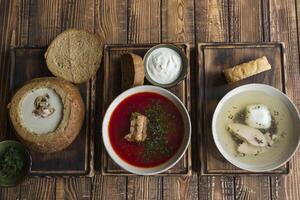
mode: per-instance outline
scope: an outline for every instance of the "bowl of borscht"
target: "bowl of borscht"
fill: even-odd
[[[106,111],[103,121],[102,128],[102,136],[104,145],[111,158],[122,168],[132,173],[140,175],[152,175],[164,172],[174,166],[182,157],[186,151],[190,142],[191,134],[191,123],[189,113],[179,98],[167,90],[156,86],[139,86],[127,90],[120,94],[110,105]]]

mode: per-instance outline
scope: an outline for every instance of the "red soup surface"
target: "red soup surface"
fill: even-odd
[[[143,92],[132,95],[123,100],[116,108],[112,114],[109,124],[109,136],[111,144],[116,153],[125,161],[128,163],[138,167],[153,167],[161,164],[165,162],[169,159],[176,153],[180,146],[183,138],[184,130],[184,124],[182,116],[177,108],[170,100],[163,96],[156,93],[148,92]],[[145,156],[146,152],[146,142],[130,142],[123,138],[129,133],[130,127],[130,120],[132,112],[137,112],[146,116],[147,110],[155,105],[158,105],[164,114],[163,119],[166,128],[164,132],[164,146],[168,149],[167,153],[162,153],[159,151],[152,151],[150,156]],[[147,138],[149,138],[151,133],[148,124],[147,134]]]

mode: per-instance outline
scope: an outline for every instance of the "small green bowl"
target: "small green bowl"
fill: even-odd
[[[0,186],[3,187],[11,187],[15,186],[23,181],[24,179],[29,173],[31,169],[32,161],[32,159],[29,153],[26,149],[25,146],[18,142],[13,140],[7,140],[0,142],[0,160],[3,155],[8,149],[8,148],[12,147],[19,151],[21,155],[22,160],[23,158],[24,165],[21,171],[17,174],[13,176],[4,177],[0,175]]]
[[[155,46],[154,46],[147,51],[144,57],[144,62],[145,76],[148,81],[152,84],[163,88],[170,88],[178,84],[186,78],[188,71],[189,64],[188,59],[184,52],[181,49],[174,45],[170,44],[160,44]],[[162,48],[163,47],[168,48],[173,50],[177,52],[180,56],[182,60],[182,68],[180,76],[174,81],[172,83],[166,84],[161,84],[153,80],[149,75],[147,71],[147,65],[148,59],[150,55],[154,50],[158,48]]]

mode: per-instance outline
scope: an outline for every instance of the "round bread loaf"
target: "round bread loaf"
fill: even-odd
[[[47,153],[61,151],[70,145],[75,139],[80,132],[84,119],[84,103],[77,88],[71,83],[59,78],[51,77],[32,79],[16,92],[8,106],[10,118],[17,135],[24,144],[30,149],[35,151]]]
[[[99,36],[83,30],[72,29],[68,29],[57,36],[51,43],[46,51],[45,56],[46,62],[49,70],[56,76],[75,83],[82,83],[88,81],[91,77],[95,75],[97,71],[100,66],[102,55],[103,43]]]

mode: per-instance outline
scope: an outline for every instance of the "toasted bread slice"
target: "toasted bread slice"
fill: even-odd
[[[144,75],[145,77],[144,70],[144,65],[142,57],[141,57],[138,55],[131,53],[126,53],[121,56],[121,61],[122,81],[122,89],[125,89],[123,90],[136,86],[143,85],[144,83]]]
[[[74,83],[82,83],[88,81],[91,77],[95,75],[100,65],[101,60],[102,56],[103,46],[103,40],[98,36],[84,30],[70,29],[58,35],[52,42],[49,46],[45,54],[46,62],[49,69],[55,76],[59,77]]]
[[[235,82],[249,77],[260,73],[271,69],[271,66],[265,56],[262,57],[245,63],[244,63],[234,66],[234,67],[223,70],[224,75],[225,75],[227,82]]]

